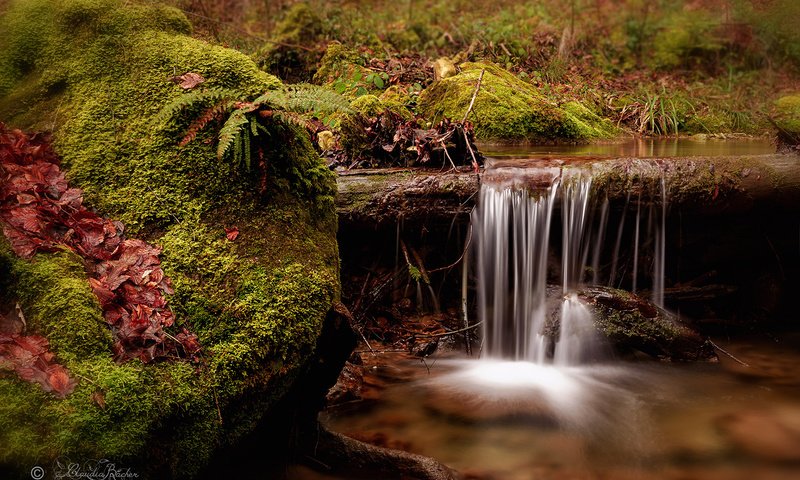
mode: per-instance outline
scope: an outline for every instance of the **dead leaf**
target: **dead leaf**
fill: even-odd
[[[226,238],[230,241],[235,241],[239,235],[239,231],[237,227],[234,227],[230,228],[225,228]]]
[[[170,78],[171,81],[179,85],[182,89],[190,90],[194,88],[198,85],[203,83],[206,81],[204,77],[197,73],[192,72],[188,72],[181,75]]]

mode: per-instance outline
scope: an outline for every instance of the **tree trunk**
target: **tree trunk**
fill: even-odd
[[[684,157],[662,158],[589,158],[573,157],[567,160],[548,158],[494,162],[479,174],[462,171],[440,172],[425,170],[366,170],[349,172],[339,175],[337,205],[340,221],[344,224],[364,224],[377,225],[402,221],[414,223],[449,223],[455,221],[467,222],[481,183],[538,189],[545,188],[571,171],[582,170],[592,175],[594,192],[607,196],[612,205],[622,205],[627,202],[660,200],[662,180],[670,207],[690,214],[711,215],[746,213],[759,208],[770,208],[788,211],[800,210],[800,156],[791,154],[753,156]]]

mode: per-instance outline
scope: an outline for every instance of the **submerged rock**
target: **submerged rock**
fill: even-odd
[[[176,291],[167,299],[179,325],[186,325],[197,334],[203,353],[198,364],[179,359],[144,364],[140,361],[114,362],[111,337],[82,265],[68,252],[35,255],[30,261],[16,257],[0,236],[0,269],[3,291],[20,302],[30,330],[46,335],[57,358],[80,382],[64,401],[12,376],[0,376],[0,464],[24,469],[62,457],[75,459],[106,458],[153,478],[196,476],[213,456],[259,428],[311,365],[331,306],[339,294],[334,180],[301,129],[278,123],[265,123],[270,139],[263,151],[267,176],[262,181],[250,168],[217,158],[214,129],[201,130],[193,141],[178,145],[195,117],[214,103],[195,104],[181,115],[159,121],[163,106],[188,94],[169,78],[191,72],[206,80],[194,89],[225,89],[247,99],[282,85],[243,54],[193,39],[189,22],[179,10],[156,5],[138,5],[118,0],[12,0],[0,20],[0,118],[25,129],[53,129],[56,149],[71,186],[83,189],[87,207],[125,224],[127,235],[162,247],[161,265]]]
[[[573,101],[557,104],[543,95],[532,85],[516,77],[510,72],[490,63],[463,63],[459,74],[438,80],[419,95],[418,111],[434,123],[444,116],[460,121],[468,111],[480,74],[484,72],[469,118],[475,125],[477,139],[487,141],[497,140],[528,141],[555,140],[577,141],[608,137],[616,134],[616,128],[609,120],[601,118],[580,103]]]

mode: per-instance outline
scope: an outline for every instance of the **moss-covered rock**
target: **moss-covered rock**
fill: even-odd
[[[595,327],[618,349],[624,351],[636,350],[659,359],[678,361],[717,360],[712,347],[698,333],[681,322],[679,318],[669,312],[634,294],[621,290],[605,287],[593,286],[582,289],[578,295],[593,312]]]
[[[364,60],[359,56],[357,52],[345,46],[338,42],[332,42],[328,46],[324,55],[320,61],[319,66],[313,78],[314,83],[322,85],[329,85],[339,79],[352,79],[357,76],[366,76],[368,70],[364,65]]]
[[[262,68],[284,79],[295,82],[310,80],[322,55],[321,51],[311,47],[320,41],[324,35],[325,29],[321,18],[306,2],[299,2],[291,6],[282,21],[278,23],[272,40],[256,55],[257,61]]]
[[[50,463],[54,457],[107,458],[162,476],[190,476],[201,470],[216,450],[234,443],[257,426],[305,368],[313,351],[327,310],[339,294],[333,176],[319,159],[304,132],[278,123],[270,125],[267,195],[260,194],[259,178],[244,167],[216,159],[213,131],[203,133],[183,148],[177,145],[196,111],[160,124],[155,120],[165,104],[184,93],[169,78],[191,70],[207,79],[201,88],[220,87],[237,90],[245,98],[281,85],[242,54],[190,38],[190,23],[178,10],[152,4],[138,5],[118,0],[14,0],[0,21],[0,119],[24,128],[54,130],[55,145],[72,186],[83,188],[88,206],[126,223],[127,233],[163,247],[162,266],[174,282],[175,294],[168,299],[180,326],[186,325],[199,336],[204,358],[198,366],[181,361],[145,365],[136,360],[120,365],[113,363],[110,336],[79,259],[70,253],[40,254],[30,261],[14,257],[3,240],[0,250],[0,268],[11,272],[10,294],[21,303],[32,328],[48,337],[58,358],[80,382],[67,400],[57,400],[37,387],[6,376],[0,382],[0,464],[32,465]],[[237,227],[240,233],[235,242],[226,239],[224,227]]]
[[[778,141],[780,145],[788,147],[797,147],[800,143],[800,94],[783,96],[775,102],[773,119],[778,129]]]
[[[544,96],[534,86],[519,79],[509,72],[495,65],[486,63],[465,63],[460,65],[461,71],[458,75],[436,81],[419,95],[418,112],[434,123],[444,116],[459,120],[465,115],[471,102],[480,74],[484,72],[480,87],[469,117],[474,122],[477,139],[487,141],[507,140],[514,141],[559,140],[576,141],[607,137],[616,133],[616,129],[610,121],[599,117],[580,103],[572,101],[559,105]]]

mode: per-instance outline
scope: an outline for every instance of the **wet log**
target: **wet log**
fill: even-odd
[[[480,183],[480,177],[469,169],[444,172],[433,170],[382,169],[378,170],[360,170],[338,175],[338,193],[336,204],[340,222],[350,224],[382,225],[401,221],[418,222],[451,222],[455,219],[468,221]]]
[[[446,172],[426,170],[378,170],[354,171],[339,175],[337,205],[340,221],[345,223],[384,224],[402,220],[408,222],[438,222],[467,221],[482,182],[531,188],[544,188],[572,172],[583,171],[593,177],[593,188],[597,194],[607,196],[612,205],[623,205],[627,202],[644,202],[659,201],[663,182],[671,209],[699,215],[713,215],[746,213],[761,208],[797,211],[800,207],[800,154],[774,154],[752,156],[683,157],[659,158],[544,157],[520,160],[487,161],[487,168],[479,174],[461,170]]]

